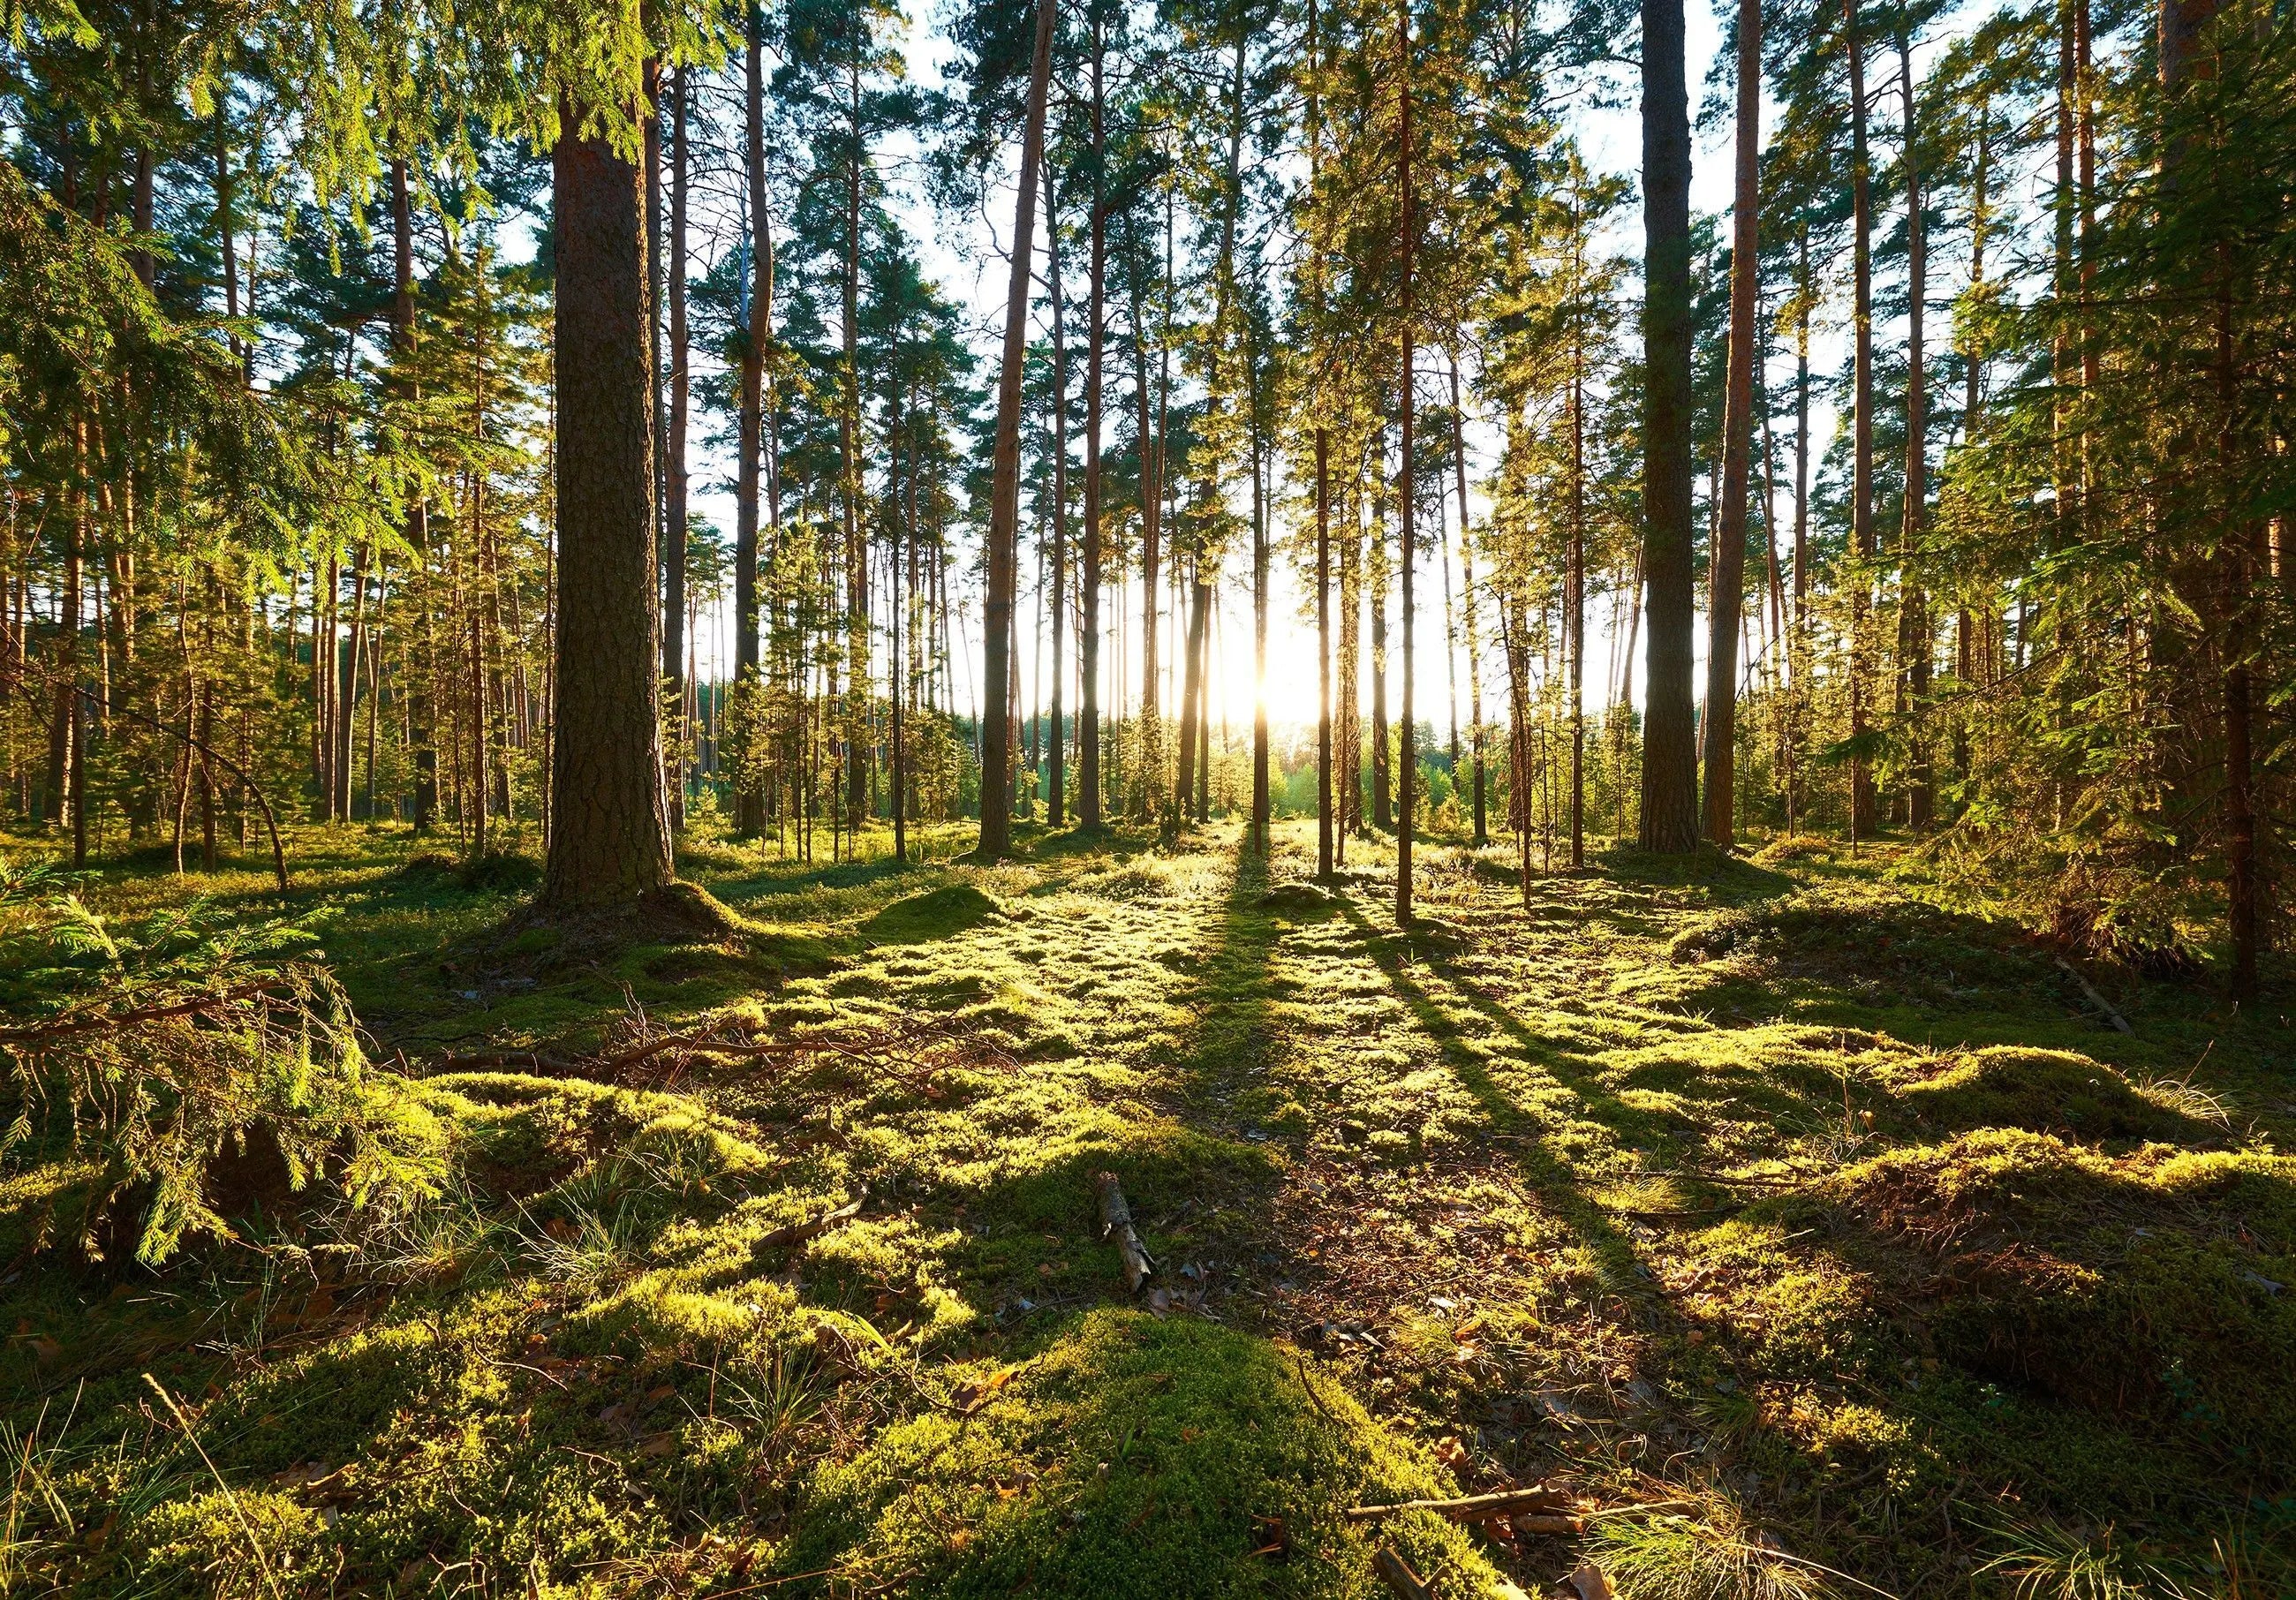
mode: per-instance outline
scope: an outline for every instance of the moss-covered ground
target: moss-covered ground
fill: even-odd
[[[156,861],[107,871],[89,898],[123,917],[203,890],[234,916],[291,916],[311,930],[408,1096],[455,1131],[457,1184],[447,1197],[381,1232],[260,1216],[155,1272],[31,1248],[82,1171],[62,1158],[0,1170],[0,1440],[11,1484],[0,1533],[0,1592],[100,1595],[1375,1595],[1374,1547],[1392,1544],[1447,1597],[1543,1588],[1591,1558],[1625,1595],[2296,1593],[2296,1033],[2276,1003],[2239,1015],[2200,987],[2095,979],[2134,1030],[2120,1034],[2040,946],[1820,849],[1664,865],[1621,852],[1521,885],[1506,852],[1425,846],[1414,929],[1393,922],[1390,855],[1358,840],[1342,883],[1312,890],[1313,828],[1284,825],[1264,859],[1219,827],[1178,843],[1030,836],[1013,865],[964,866],[958,833],[930,835],[927,864],[800,865],[733,841],[693,846],[682,866],[753,928],[723,944],[574,951],[504,929],[532,878],[515,859],[467,873],[392,834],[306,833],[285,904],[254,865],[188,884]],[[1579,1531],[1343,1517],[1349,1505],[1484,1489],[1546,1478],[1581,1499]],[[744,1060],[663,1051],[602,1078],[563,1070],[639,1038],[699,1025],[849,1047]],[[1136,1301],[1095,1220],[1095,1174],[1117,1173],[1160,1272]]]

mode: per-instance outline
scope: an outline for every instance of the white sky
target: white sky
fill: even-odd
[[[895,201],[929,276],[968,314],[987,373],[992,380],[1002,330],[1008,257],[1003,242],[979,221],[939,214],[897,182]],[[1273,570],[1267,697],[1279,743],[1312,726],[1316,714],[1315,637],[1307,587],[1280,558]],[[1223,577],[1221,619],[1215,637],[1213,717],[1239,741],[1249,738],[1254,689],[1247,550]],[[1443,574],[1429,531],[1423,528],[1418,582],[1419,715],[1445,735],[1451,676],[1456,673],[1461,718],[1467,716],[1468,673],[1463,648],[1448,664],[1442,659]],[[1596,170],[1633,172],[1640,161],[1639,115],[1630,91],[1618,109],[1583,105],[1567,113],[1570,127]],[[1727,123],[1696,135],[1691,204],[1700,212],[1719,212],[1730,203]],[[1702,99],[1707,71],[1724,35],[1707,0],[1687,0],[1688,63],[1693,109]],[[913,77],[936,84],[948,48],[920,12],[922,0],[908,0],[906,54]],[[730,476],[729,464],[709,461],[696,440],[694,510],[729,529],[734,518],[730,496],[701,488]],[[1590,605],[1588,709],[1597,710],[1605,690],[1600,665],[1611,652],[1608,604]],[[1471,428],[1469,443],[1472,508],[1479,520],[1485,509],[1476,480],[1491,464],[1496,439],[1490,428]],[[1504,670],[1495,637],[1484,638],[1486,715],[1496,721],[1505,713]],[[730,617],[721,613],[701,629],[704,674],[731,660]],[[1049,682],[1039,684],[1024,619],[1020,666],[1023,707],[1041,707]],[[1631,258],[1640,253],[1640,208],[1621,211],[1614,248]],[[955,663],[959,705],[966,707],[980,674],[977,658]],[[1013,180],[1010,169],[987,210],[1009,230]],[[967,585],[967,609],[959,634],[978,657],[978,598]],[[1452,554],[1455,604],[1457,587],[1456,507],[1447,502],[1444,534]],[[1814,417],[1813,453],[1822,452],[1833,422],[1821,406]],[[1023,556],[1021,605],[1035,605],[1035,562]],[[879,152],[881,170],[906,168],[911,149],[890,148]],[[1136,642],[1124,651],[1133,668],[1123,702],[1136,704]],[[1077,702],[1072,643],[1064,703],[1072,710]],[[1080,401],[1071,393],[1071,429],[1079,425]],[[1391,701],[1399,698],[1399,661],[1390,685]],[[1136,630],[1137,582],[1127,602]],[[1821,349],[1816,359],[1823,371],[1832,353]],[[1104,619],[1115,609],[1112,595],[1103,604]],[[1041,267],[1042,217],[1036,242]],[[1080,391],[1080,363],[1070,382]]]

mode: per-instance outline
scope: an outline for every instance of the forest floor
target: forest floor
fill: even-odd
[[[2275,1004],[2238,1015],[2198,986],[2095,980],[2134,1030],[2122,1035],[2046,949],[2014,927],[1939,907],[1882,869],[1814,845],[1669,865],[1620,851],[1519,884],[1507,851],[1424,847],[1416,927],[1395,925],[1390,846],[1352,840],[1343,882],[1315,890],[1312,825],[1284,824],[1264,860],[1218,825],[1176,845],[1027,835],[1020,861],[986,869],[946,859],[970,839],[936,833],[930,865],[783,863],[769,846],[696,845],[681,866],[752,925],[729,944],[561,952],[547,933],[496,934],[531,882],[519,863],[465,874],[390,834],[305,833],[284,905],[253,863],[205,886],[229,915],[289,916],[313,932],[410,1104],[456,1131],[456,1186],[391,1227],[326,1246],[289,1213],[154,1270],[69,1265],[32,1245],[85,1170],[66,1153],[0,1172],[0,1443],[12,1454],[0,1591],[163,1594],[1374,1595],[1384,1545],[1451,1597],[1523,1588],[1664,1596],[2296,1593],[2296,1033]],[[1347,1506],[1544,1481],[1563,1498],[1537,1514],[1468,1529],[1423,1511],[1350,1522]],[[1097,1173],[1116,1173],[1160,1271],[1136,1299],[1095,1215]],[[182,900],[184,882],[152,862],[106,873],[89,900],[118,918]],[[739,1059],[652,1042],[707,1026],[716,1038],[816,1041],[811,1054]]]

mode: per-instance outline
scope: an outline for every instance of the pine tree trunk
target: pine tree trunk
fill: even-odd
[[[1488,842],[1485,738],[1478,592],[1475,584],[1464,439],[1464,418],[1456,350],[1450,358],[1454,460],[1456,494],[1460,509],[1461,593],[1470,685],[1469,754],[1472,764],[1472,846],[1480,849]]]
[[[1693,341],[1689,215],[1690,151],[1682,0],[1643,0],[1643,155],[1645,220],[1644,561],[1648,611],[1647,699],[1641,784],[1640,841],[1644,849],[1681,854],[1695,849],[1698,835],[1695,714],[1692,693],[1693,608],[1692,399]]]
[[[654,680],[660,631],[653,534],[651,403],[642,185],[637,172],[601,138],[578,136],[577,112],[567,104],[554,156],[556,257],[554,467],[558,559],[549,852],[541,903],[556,912],[627,903],[673,877]]]
[[[1926,436],[1928,423],[1924,332],[1926,283],[1926,235],[1914,72],[1909,37],[1901,17],[1897,42],[1901,70],[1906,195],[1908,328],[1904,486],[1900,540],[1901,590],[1899,650],[1915,728],[1911,783],[1908,794],[1908,824],[1918,833],[1931,826],[1934,809],[1927,742],[1919,723],[1931,687],[1931,642],[1927,597],[1923,589],[1919,565],[1926,514],[1927,480]]]
[[[1400,925],[1413,921],[1413,845],[1416,822],[1417,774],[1414,699],[1415,685],[1414,573],[1415,564],[1414,357],[1413,142],[1411,70],[1412,62],[1409,0],[1398,0],[1400,197],[1398,239],[1401,279],[1398,506],[1402,650],[1401,722],[1398,794],[1396,917]]]
[[[760,557],[760,502],[764,430],[763,369],[770,314],[764,291],[764,252],[758,247],[768,227],[763,117],[765,89],[761,35],[765,25],[762,9],[752,5],[747,12],[743,86],[743,149],[749,235],[737,253],[747,273],[739,288],[742,313],[738,332],[738,431],[735,497],[736,521],[734,572],[735,681],[754,694],[759,685],[762,655],[758,585]],[[744,837],[758,837],[764,827],[764,797],[753,772],[739,775],[734,807],[736,833]],[[749,716],[756,716],[756,704],[745,701]]]
[[[1046,163],[1044,183],[1047,245],[1047,281],[1052,317],[1054,484],[1051,535],[1049,619],[1051,637],[1051,688],[1049,714],[1047,776],[1047,825],[1056,829],[1066,825],[1066,794],[1063,643],[1066,630],[1067,585],[1067,473],[1066,349],[1055,191],[1051,163]]]
[[[1877,821],[1874,777],[1863,744],[1869,726],[1866,622],[1872,602],[1865,566],[1874,555],[1874,408],[1870,167],[1866,126],[1863,45],[1857,0],[1845,0],[1844,30],[1850,89],[1853,280],[1853,392],[1851,540],[1853,562],[1859,568],[1853,582],[1849,671],[1851,702],[1850,826],[1852,842],[1872,836]]]
[[[1101,444],[1105,323],[1104,103],[1101,9],[1092,6],[1091,103],[1093,153],[1090,229],[1090,274],[1085,409],[1085,485],[1081,545],[1078,809],[1079,828],[1089,833],[1103,826],[1101,727],[1102,592],[1103,580]]]
[[[1705,837],[1716,845],[1729,847],[1734,840],[1734,761],[1738,652],[1751,477],[1751,420],[1758,311],[1761,52],[1761,0],[1739,0],[1734,199],[1721,497],[1715,545],[1710,554],[1708,669],[1704,726]]]
[[[977,853],[984,859],[999,859],[1010,851],[1012,745],[1008,709],[1014,688],[1011,647],[1015,601],[1021,412],[1035,197],[1042,153],[1055,0],[1037,0],[1030,85],[1025,117],[998,396],[984,610],[984,710],[994,708],[983,724],[980,825]]]
[[[685,709],[688,692],[685,578],[689,480],[685,465],[690,401],[689,332],[687,316],[687,233],[690,168],[688,128],[692,91],[691,69],[681,65],[675,73],[671,153],[671,189],[667,277],[668,302],[668,414],[664,472],[666,478],[662,675],[668,682],[670,701],[679,708],[668,752],[674,766],[671,798],[673,825],[681,824],[686,789],[690,737]]]

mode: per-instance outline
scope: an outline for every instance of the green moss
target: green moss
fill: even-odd
[[[1997,1045],[1948,1060],[1938,1070],[1900,1074],[1892,1084],[1900,1105],[1923,1125],[1943,1132],[1998,1126],[2040,1132],[2062,1131],[2086,1140],[2211,1140],[2219,1132],[2170,1104],[2163,1104],[2136,1088],[2118,1071],[2081,1054]]]
[[[881,944],[919,943],[947,938],[971,929],[1000,913],[996,901],[971,883],[952,884],[897,900],[882,907],[862,926],[864,937]]]
[[[1104,1310],[1080,1319],[1002,1384],[975,1415],[931,1414],[886,1432],[856,1457],[818,1474],[807,1498],[813,1525],[783,1560],[799,1571],[843,1555],[840,1571],[857,1582],[889,1581],[917,1595],[1000,1596],[1020,1591],[1144,1599],[1253,1592],[1300,1596],[1359,1596],[1369,1589],[1369,1539],[1340,1514],[1350,1503],[1447,1492],[1431,1466],[1385,1434],[1330,1379],[1314,1380],[1275,1346],[1198,1321]],[[1490,1593],[1493,1572],[1460,1530],[1426,1517],[1389,1530],[1426,1571],[1445,1567],[1451,1594]],[[1279,1525],[1292,1547],[1288,1559],[1256,1553],[1275,1541]]]

